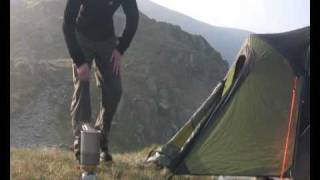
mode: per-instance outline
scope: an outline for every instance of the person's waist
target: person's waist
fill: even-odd
[[[93,41],[104,41],[110,38],[115,37],[115,34],[113,25],[112,21],[109,25],[109,23],[99,24],[101,23],[92,23],[78,22],[77,27],[77,31],[81,33],[89,39]]]
[[[80,41],[90,44],[95,44],[97,45],[103,43],[109,43],[115,41],[113,42],[117,42],[118,38],[119,37],[113,36],[109,36],[105,38],[104,37],[97,40],[94,39],[96,37],[93,37],[93,39],[89,35],[89,37],[85,34],[84,33],[77,30],[76,31],[76,36],[78,37]]]
[[[114,31],[110,31],[106,30],[104,31],[102,30],[101,32],[101,29],[97,30],[88,29],[78,28],[77,31],[81,33],[87,38],[93,41],[104,41],[111,38],[115,37]]]

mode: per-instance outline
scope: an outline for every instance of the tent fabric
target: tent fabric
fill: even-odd
[[[304,75],[305,69],[305,65],[303,60],[301,59],[305,59],[308,49],[310,42],[310,27],[306,27],[300,29],[288,32],[275,34],[261,34],[257,35],[257,36],[270,44],[272,44],[273,48],[285,57],[288,61],[292,67],[296,75]]]
[[[310,65],[309,63],[310,59],[309,55],[310,51],[310,47],[309,45],[307,56],[307,60],[305,65],[306,69],[305,75],[302,83],[304,84],[303,88],[303,92],[301,94],[300,111],[301,111],[300,116],[301,121],[299,121],[300,128],[298,129],[299,133],[296,139],[297,143],[295,155],[295,161],[293,169],[293,176],[297,179],[310,179],[310,173],[309,175],[310,169],[310,92]]]
[[[200,124],[207,119],[209,115],[217,105],[222,95],[223,88],[224,86],[224,82],[220,82],[208,97],[201,105],[180,130],[164,145],[156,150],[155,152],[150,154],[149,157],[154,156],[148,161],[154,161],[156,160],[159,164],[163,166],[170,167],[174,166],[175,160],[178,156],[183,147],[186,143],[192,136],[192,135]]]
[[[236,68],[236,64],[234,64],[229,70],[226,76],[225,85],[223,90],[223,94],[221,95],[225,95],[226,93],[230,88],[234,79],[233,77],[234,77],[235,72]]]
[[[273,34],[253,34],[249,36],[240,49],[237,60],[230,68],[224,79],[181,129],[164,145],[158,150],[158,154],[152,157],[157,163],[170,169],[172,173],[179,175],[185,174],[192,175],[256,176],[281,176],[282,166],[287,178],[292,171],[295,177],[307,177],[309,167],[300,168],[310,160],[308,144],[310,124],[309,115],[309,95],[308,90],[310,58],[309,27],[285,33]]]
[[[264,50],[259,60],[251,70],[250,74],[241,85],[240,89],[234,93],[232,98],[220,113],[216,117],[212,125],[202,131],[200,136],[192,147],[189,154],[177,169],[176,174],[196,174],[201,175],[212,174],[219,175],[223,174],[252,176],[257,174],[265,176],[279,176],[288,123],[288,114],[290,109],[291,97],[294,76],[290,67],[284,58],[270,49],[265,45],[260,44],[260,48],[255,51]],[[290,137],[290,148],[294,145],[294,136]],[[289,153],[289,161],[292,161],[292,150]],[[258,39],[252,43],[260,43]],[[268,80],[272,77],[272,81]]]

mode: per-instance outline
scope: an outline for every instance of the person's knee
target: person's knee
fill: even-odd
[[[122,87],[120,86],[115,86],[111,88],[110,91],[111,93],[110,94],[116,101],[120,101],[122,94]]]
[[[121,99],[122,95],[122,87],[120,86],[117,91],[117,96],[119,100],[118,101]]]
[[[121,98],[122,94],[122,88],[120,87],[116,89],[114,93],[114,96],[117,102],[119,102]]]
[[[103,98],[102,96],[102,98],[104,106],[105,105],[116,104],[120,101],[122,94],[122,87],[120,86],[116,87],[107,87],[103,88],[102,93]]]

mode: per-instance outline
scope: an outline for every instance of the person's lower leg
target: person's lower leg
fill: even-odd
[[[108,143],[109,145],[109,136],[113,117],[116,112],[117,107],[121,97],[121,88],[110,90],[109,88],[107,92],[106,89],[102,89],[102,100],[100,112],[98,118],[96,122],[96,128],[100,130],[101,130],[101,137],[100,142],[101,152],[106,153],[104,154],[110,155],[109,148]]]
[[[77,81],[79,82],[75,82],[75,88],[72,100],[71,107],[71,115],[73,131],[74,139],[74,152],[77,159],[79,160],[80,152],[80,135],[81,127],[83,123],[86,123],[91,121],[91,108],[90,97],[89,86],[89,82]]]

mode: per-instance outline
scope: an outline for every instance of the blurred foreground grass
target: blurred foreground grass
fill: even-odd
[[[35,149],[27,148],[23,149],[11,148],[10,153],[10,179],[24,180],[29,179],[79,179],[80,175],[80,170],[77,169],[73,155],[71,151],[55,148],[33,148]],[[119,179],[130,180],[135,179],[139,180],[158,179],[166,179],[168,173],[164,170],[159,170],[153,167],[145,167],[143,164],[144,159],[152,147],[148,147],[138,152],[131,153],[113,154],[114,160],[113,166],[99,165],[98,170],[98,179]],[[181,180],[210,179],[215,179],[211,177],[206,177],[176,176],[172,179],[176,180],[181,179]]]

